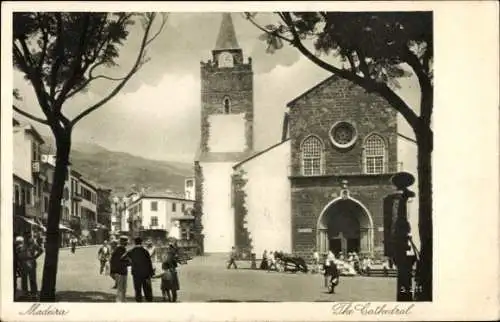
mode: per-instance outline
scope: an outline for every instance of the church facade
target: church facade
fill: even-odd
[[[196,200],[201,214],[201,226],[204,252],[228,252],[234,246],[243,251],[261,254],[263,250],[288,252],[309,257],[315,248],[323,253],[331,250],[336,253],[353,251],[366,254],[382,254],[384,241],[384,221],[383,198],[395,191],[390,182],[391,176],[402,169],[416,173],[415,162],[403,162],[415,156],[407,151],[416,148],[398,135],[398,116],[385,100],[342,78],[331,76],[288,103],[282,125],[283,131],[281,141],[262,151],[254,151],[253,144],[254,117],[252,60],[244,58],[242,51],[239,47],[230,14],[223,14],[219,35],[210,61],[201,64],[201,143],[195,163]],[[414,201],[409,210],[415,211],[417,206]]]

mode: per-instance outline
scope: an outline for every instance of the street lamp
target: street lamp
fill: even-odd
[[[398,273],[397,280],[397,301],[413,301],[412,274],[412,270],[414,257],[407,254],[411,237],[410,233],[411,229],[407,216],[407,203],[409,198],[415,197],[415,193],[407,188],[415,182],[414,176],[406,172],[401,172],[396,174],[391,178],[391,182],[394,184],[398,191],[399,197],[397,209],[397,216],[394,225],[394,246],[393,259],[396,264]]]

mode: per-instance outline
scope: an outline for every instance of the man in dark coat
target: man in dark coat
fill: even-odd
[[[127,258],[122,258],[127,252],[126,248],[128,240],[127,236],[121,236],[119,242],[119,244],[112,253],[110,263],[110,273],[114,278],[117,291],[117,295],[116,302],[125,302],[126,296],[127,282],[128,268],[129,262]]]
[[[328,284],[327,286],[329,290],[329,293],[335,293],[335,288],[339,283],[339,278],[340,276],[337,265],[336,265],[335,261],[329,261],[329,265],[324,267],[325,273],[325,281],[328,280]]]
[[[124,258],[128,258],[131,264],[135,295],[136,302],[142,302],[142,291],[144,292],[144,296],[147,302],[152,302],[153,299],[151,283],[151,278],[154,274],[154,270],[149,252],[142,246],[142,238],[138,237],[134,240],[136,246],[121,257]]]

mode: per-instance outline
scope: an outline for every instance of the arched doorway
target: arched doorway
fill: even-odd
[[[341,252],[345,254],[353,251],[358,253],[367,254],[372,253],[373,241],[373,221],[369,212],[365,206],[355,199],[349,197],[347,198],[338,198],[331,201],[323,210],[318,219],[317,240],[319,252],[325,253],[332,250],[336,256]]]

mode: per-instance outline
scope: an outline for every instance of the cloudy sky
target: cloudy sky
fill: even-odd
[[[171,13],[163,33],[157,38],[148,52],[151,61],[140,70],[120,93],[105,105],[78,123],[73,135],[73,141],[94,142],[112,151],[122,151],[152,159],[186,161],[192,161],[199,142],[200,130],[200,61],[208,60],[214,47],[221,20],[221,13]],[[255,142],[257,149],[262,149],[279,141],[285,104],[330,75],[304,58],[293,48],[287,46],[273,54],[267,54],[265,43],[257,38],[262,33],[237,13],[232,14],[238,41],[246,56],[252,57],[254,70]],[[114,82],[102,81],[93,85],[88,92],[75,97],[64,106],[64,114],[74,116],[84,108],[96,102],[112,89]],[[118,68],[105,71],[109,75],[121,75],[125,73],[135,58],[141,34],[141,27],[135,26],[126,44],[122,49]],[[14,72],[14,86],[20,89],[23,99],[20,107],[37,115],[41,114],[32,89],[19,72]],[[402,80],[399,95],[414,108],[419,99],[418,85],[414,78]],[[276,18],[271,14],[260,13],[257,19],[264,24]],[[41,125],[34,124],[42,134],[49,135],[49,129]]]

